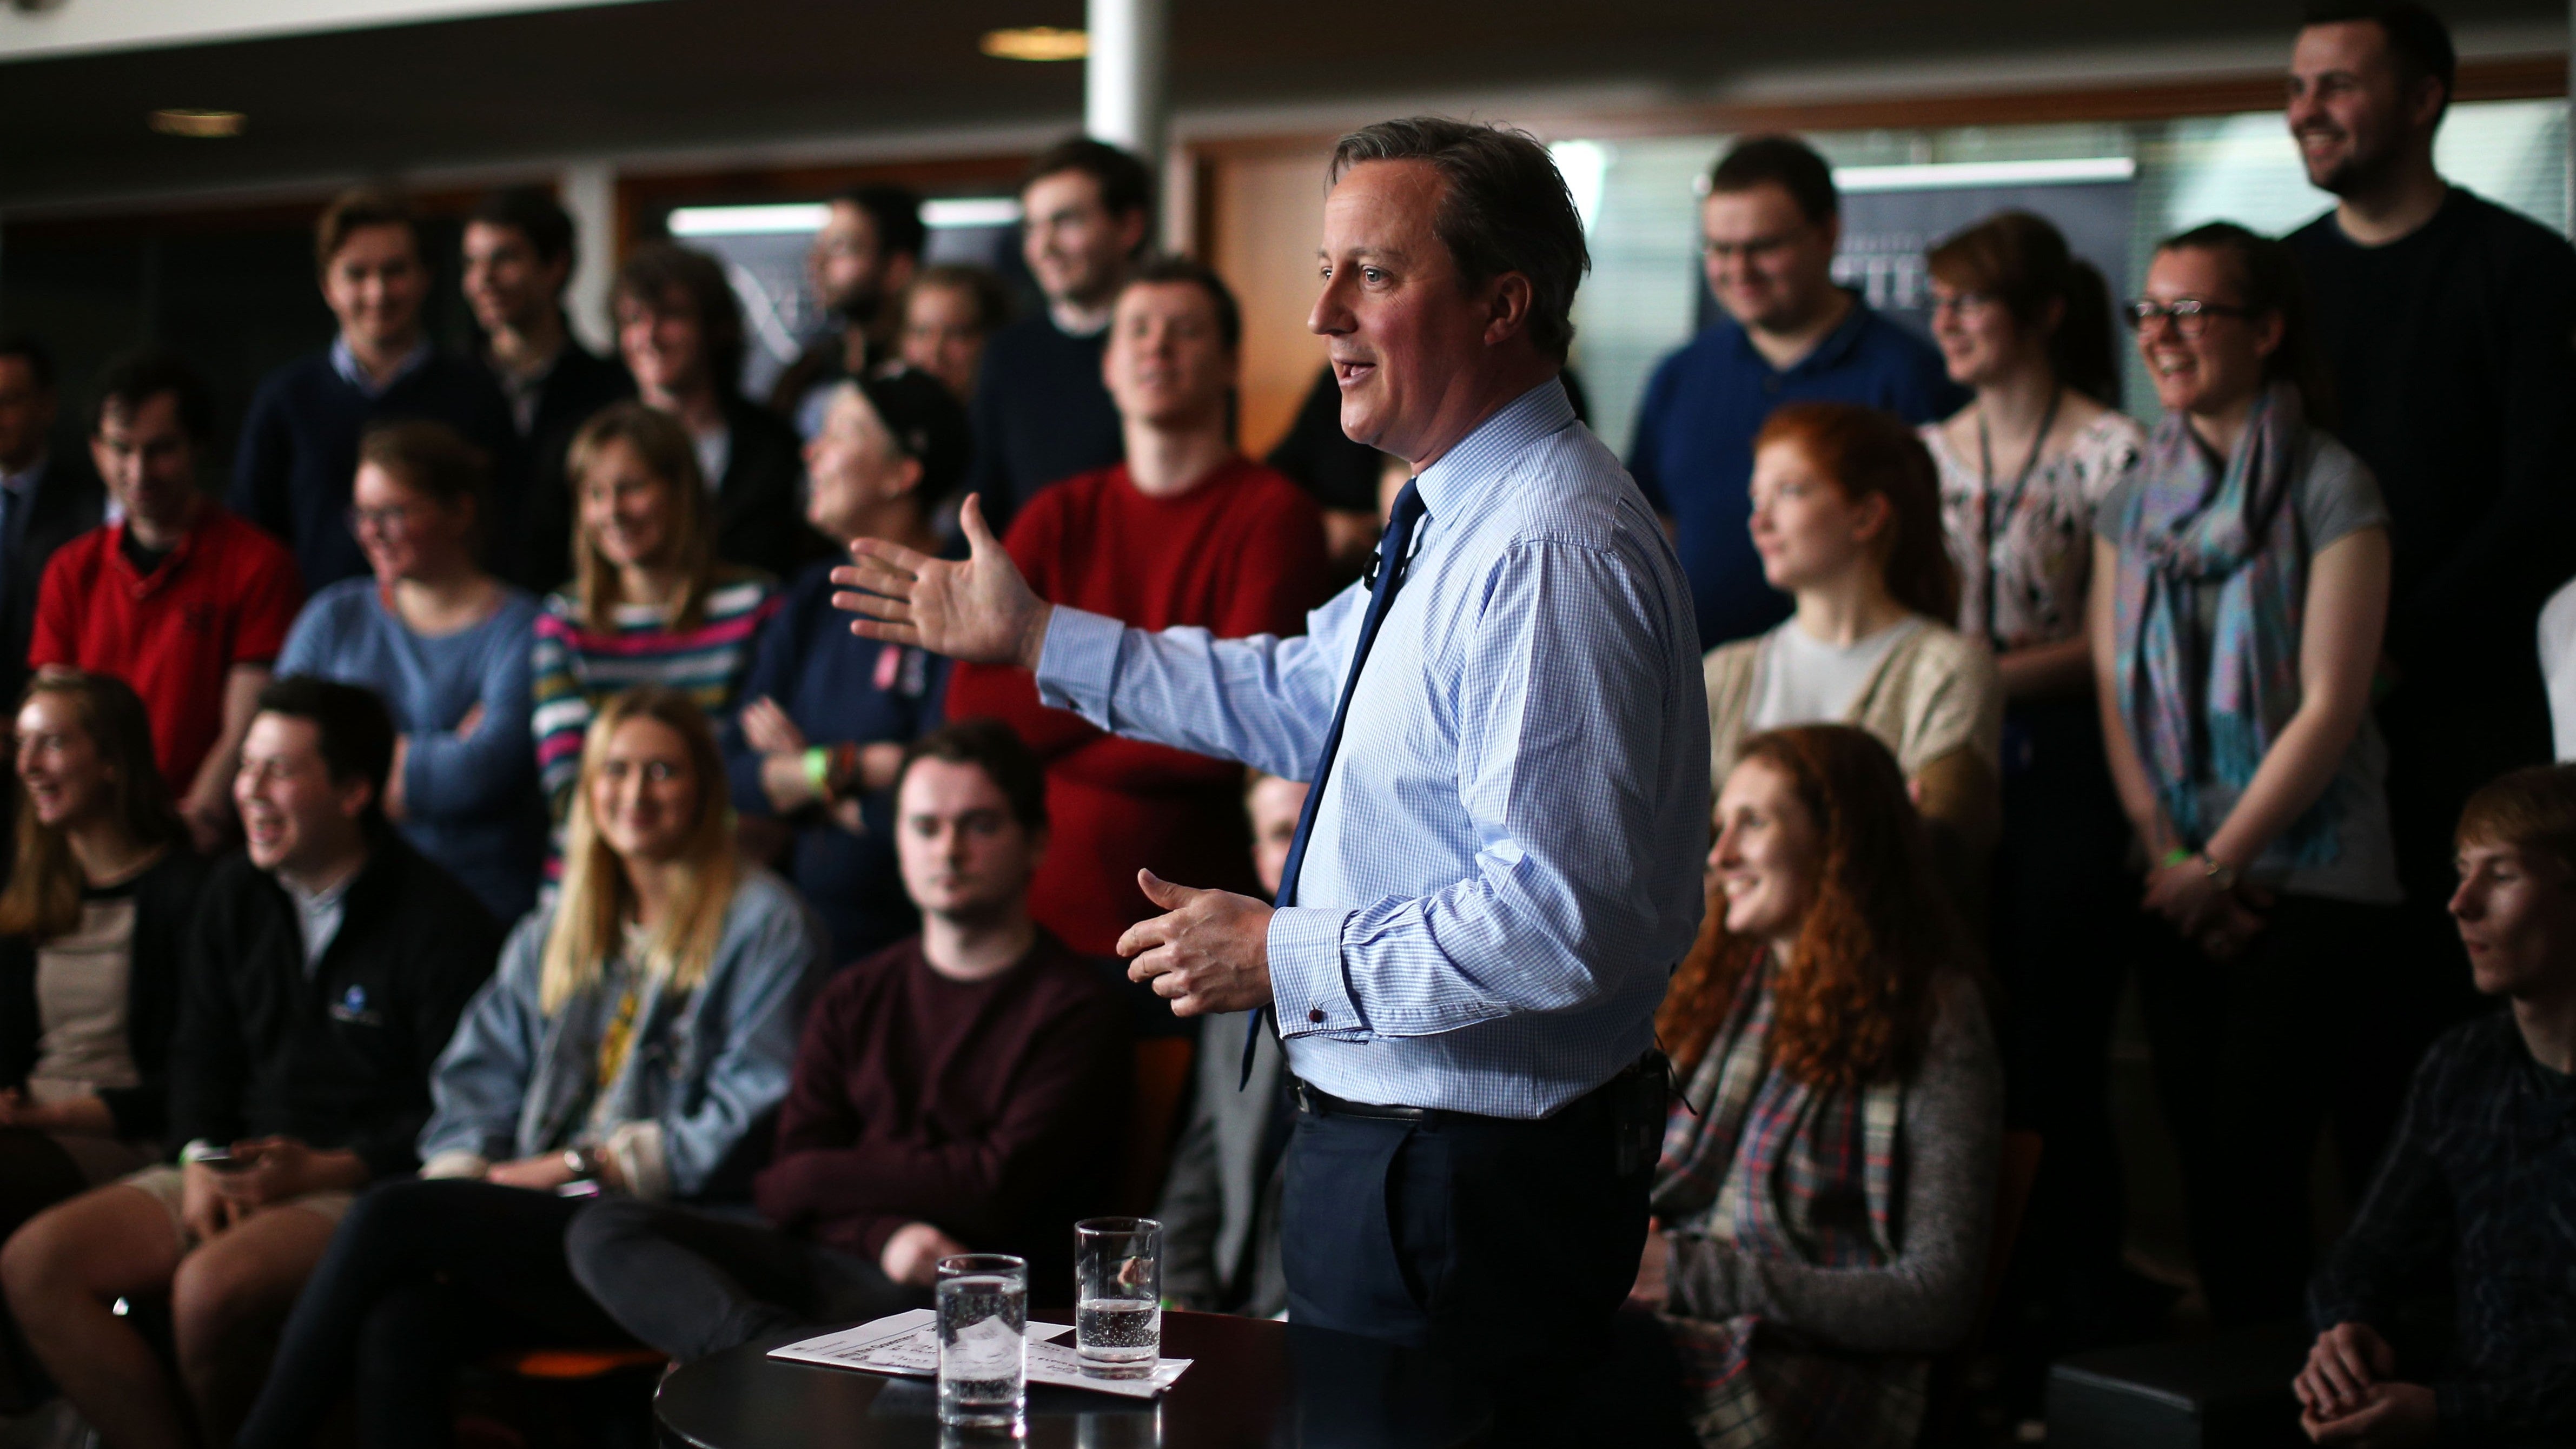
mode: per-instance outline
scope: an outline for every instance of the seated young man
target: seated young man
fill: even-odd
[[[903,883],[922,915],[922,933],[847,968],[825,988],[810,1012],[779,1126],[776,1158],[755,1181],[755,1200],[772,1228],[632,1199],[603,1200],[576,1217],[565,1239],[576,1278],[627,1332],[682,1362],[815,1324],[868,1318],[927,1302],[938,1258],[968,1251],[1007,1251],[1030,1259],[1034,1283],[1068,1283],[1073,1219],[1098,1208],[1118,1159],[1130,1062],[1125,1005],[1096,963],[1073,953],[1029,918],[1027,889],[1047,843],[1042,767],[1006,724],[982,718],[949,725],[910,744],[897,778],[896,835]]]
[[[2399,1129],[2352,1224],[2310,1289],[2311,1317],[2320,1334],[2294,1384],[2307,1434],[2319,1444],[2565,1444],[2576,1437],[2576,1118],[2576,765],[2517,770],[2486,786],[2466,805],[2456,836],[2461,883],[2450,904],[2480,993],[2507,998],[2509,1008],[2459,1026],[2435,1044],[2417,1070]],[[2451,1317],[2447,1353],[2420,1355],[2404,1329],[2428,1301]]]
[[[207,497],[199,487],[199,456],[213,443],[214,411],[209,392],[189,369],[168,354],[140,352],[112,362],[101,379],[90,444],[96,466],[122,516],[63,545],[45,567],[29,647],[31,669],[104,673],[123,679],[142,697],[150,716],[157,762],[200,851],[212,853],[232,836],[234,765],[257,698],[303,601],[296,566],[285,546]]]
[[[362,688],[291,675],[261,691],[233,789],[249,843],[212,870],[185,948],[183,996],[169,1070],[170,1140],[185,1144],[178,1164],[151,1167],[47,1210],[0,1248],[0,1285],[31,1348],[81,1416],[119,1449],[182,1449],[193,1442],[227,1444],[264,1371],[268,1344],[359,1187],[415,1168],[414,1143],[430,1113],[428,1070],[496,958],[500,929],[472,894],[401,841],[379,809],[395,736],[383,704]],[[115,1301],[168,1294],[182,1386],[169,1382],[151,1345]]]

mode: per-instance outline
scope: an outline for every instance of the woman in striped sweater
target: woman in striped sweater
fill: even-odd
[[[568,455],[578,511],[571,587],[548,598],[535,627],[532,661],[535,741],[540,775],[559,834],[578,774],[583,737],[602,702],[637,685],[656,684],[683,691],[711,715],[729,709],[751,658],[753,638],[777,606],[776,583],[769,575],[720,563],[714,556],[713,508],[694,446],[680,423],[637,402],[607,407],[580,430]]]

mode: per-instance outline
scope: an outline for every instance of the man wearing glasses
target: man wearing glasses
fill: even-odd
[[[1789,600],[1766,583],[1749,535],[1752,440],[1775,407],[1796,399],[1841,401],[1883,408],[1915,424],[1950,415],[1969,395],[1948,380],[1940,354],[1927,342],[1876,313],[1857,294],[1834,283],[1830,269],[1840,236],[1839,204],[1830,169],[1815,151],[1794,137],[1766,136],[1739,142],[1713,168],[1701,212],[1706,283],[1727,315],[1660,363],[1644,395],[1627,466],[1672,533],[1692,590],[1701,645],[1708,648],[1761,632],[1788,616]]]

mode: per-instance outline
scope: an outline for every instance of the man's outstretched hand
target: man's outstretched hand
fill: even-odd
[[[972,553],[962,562],[940,560],[886,540],[861,538],[849,546],[853,563],[832,571],[833,607],[859,616],[850,627],[859,637],[912,646],[968,662],[1036,668],[1053,607],[1036,596],[983,518],[978,495],[967,497],[959,518]]]
[[[1132,925],[1117,942],[1117,954],[1131,959],[1128,975],[1171,1002],[1176,1017],[1247,1010],[1268,1004],[1273,998],[1265,945],[1273,908],[1251,897],[1167,883],[1148,870],[1137,874],[1144,894],[1167,913]]]

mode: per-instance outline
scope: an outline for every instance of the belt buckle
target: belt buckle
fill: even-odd
[[[1291,1077],[1291,1095],[1297,1111],[1304,1115],[1320,1117],[1325,1114],[1312,1089],[1304,1080]]]

